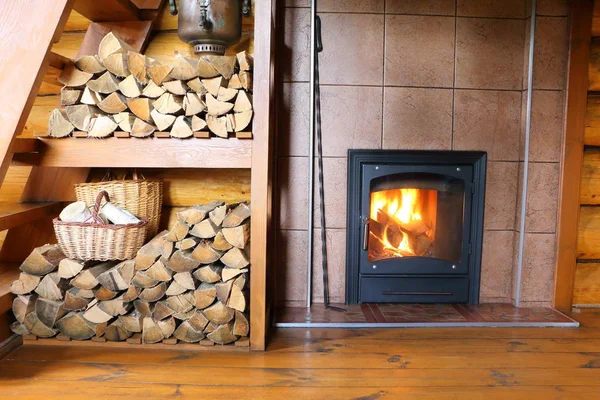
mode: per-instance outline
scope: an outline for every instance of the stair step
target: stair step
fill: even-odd
[[[10,287],[13,281],[17,279],[19,275],[19,265],[15,263],[0,263],[0,315],[12,308],[12,303],[14,296],[10,291]]]
[[[141,20],[140,10],[129,0],[106,0],[102,1],[94,0],[76,0],[73,9],[88,19],[94,22],[136,21],[137,20]]]
[[[30,139],[15,139],[12,146],[11,152],[16,154],[19,153],[29,153],[38,152],[40,148],[40,142],[36,139],[32,138]]]
[[[42,218],[57,215],[61,211],[61,205],[57,202],[50,202],[48,203],[0,203],[0,231],[1,231],[23,225]]]

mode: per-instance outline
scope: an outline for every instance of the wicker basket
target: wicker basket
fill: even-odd
[[[133,180],[112,180],[115,176],[109,172],[101,182],[93,183],[83,183],[75,185],[76,197],[78,201],[83,201],[91,208],[94,204],[99,192],[106,191],[109,195],[112,203],[126,210],[139,217],[148,218],[147,236],[150,238],[157,234],[160,221],[163,197],[163,179],[146,179],[142,176],[140,180],[135,169],[133,175]],[[105,181],[107,177],[111,180]]]
[[[100,261],[133,259],[145,241],[148,218],[137,217],[142,221],[136,224],[118,225],[105,224],[98,215],[103,196],[109,202],[109,196],[106,191],[102,191],[97,196],[92,212],[91,221],[82,223],[76,222],[65,222],[56,217],[53,221],[54,229],[60,247],[65,255],[69,258],[83,260],[96,260]]]

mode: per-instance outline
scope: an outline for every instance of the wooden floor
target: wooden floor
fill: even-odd
[[[31,399],[201,399],[353,399],[360,400],[383,399],[483,399],[487,400],[552,399],[600,399],[600,311],[573,314],[583,322],[580,329],[536,328],[512,329],[508,328],[392,329],[353,330],[341,329],[282,329],[276,332],[267,353],[246,354],[228,353],[193,353],[168,350],[146,352],[133,349],[101,350],[82,347],[46,347],[29,344],[12,351],[0,363],[0,398]]]

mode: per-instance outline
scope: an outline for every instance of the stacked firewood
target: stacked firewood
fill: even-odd
[[[126,132],[128,136],[143,138],[151,136],[156,132],[168,132],[167,136],[176,138],[209,137],[211,132],[216,136],[227,138],[230,133],[239,133],[250,129],[253,114],[252,99],[252,78],[253,58],[244,51],[234,56],[204,56],[199,59],[177,57],[173,65],[164,65],[149,57],[138,53],[112,33],[108,33],[101,41],[97,55],[82,56],[64,69],[58,79],[64,86],[61,92],[61,104],[64,108],[56,109],[51,113],[49,124],[49,136],[58,138],[66,137],[76,132],[83,132],[85,137],[104,138],[118,132]]]
[[[206,205],[194,206],[177,213],[178,218],[171,230],[162,232],[141,248],[134,259],[121,262],[85,262],[66,258],[56,244],[39,247],[22,263],[20,278],[12,283],[11,291],[17,295],[13,303],[13,312],[17,321],[10,326],[15,333],[46,338],[60,334],[71,339],[82,340],[94,338],[111,341],[123,341],[141,333],[141,343],[157,343],[167,339],[193,343],[206,339],[218,344],[229,344],[249,335],[249,323],[247,317],[249,259],[246,250],[249,244],[250,210],[246,202],[228,206],[221,202],[214,202]]]

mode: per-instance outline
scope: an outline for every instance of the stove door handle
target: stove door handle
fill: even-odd
[[[364,218],[363,221],[364,230],[363,235],[363,250],[368,250],[369,229],[369,218]]]

